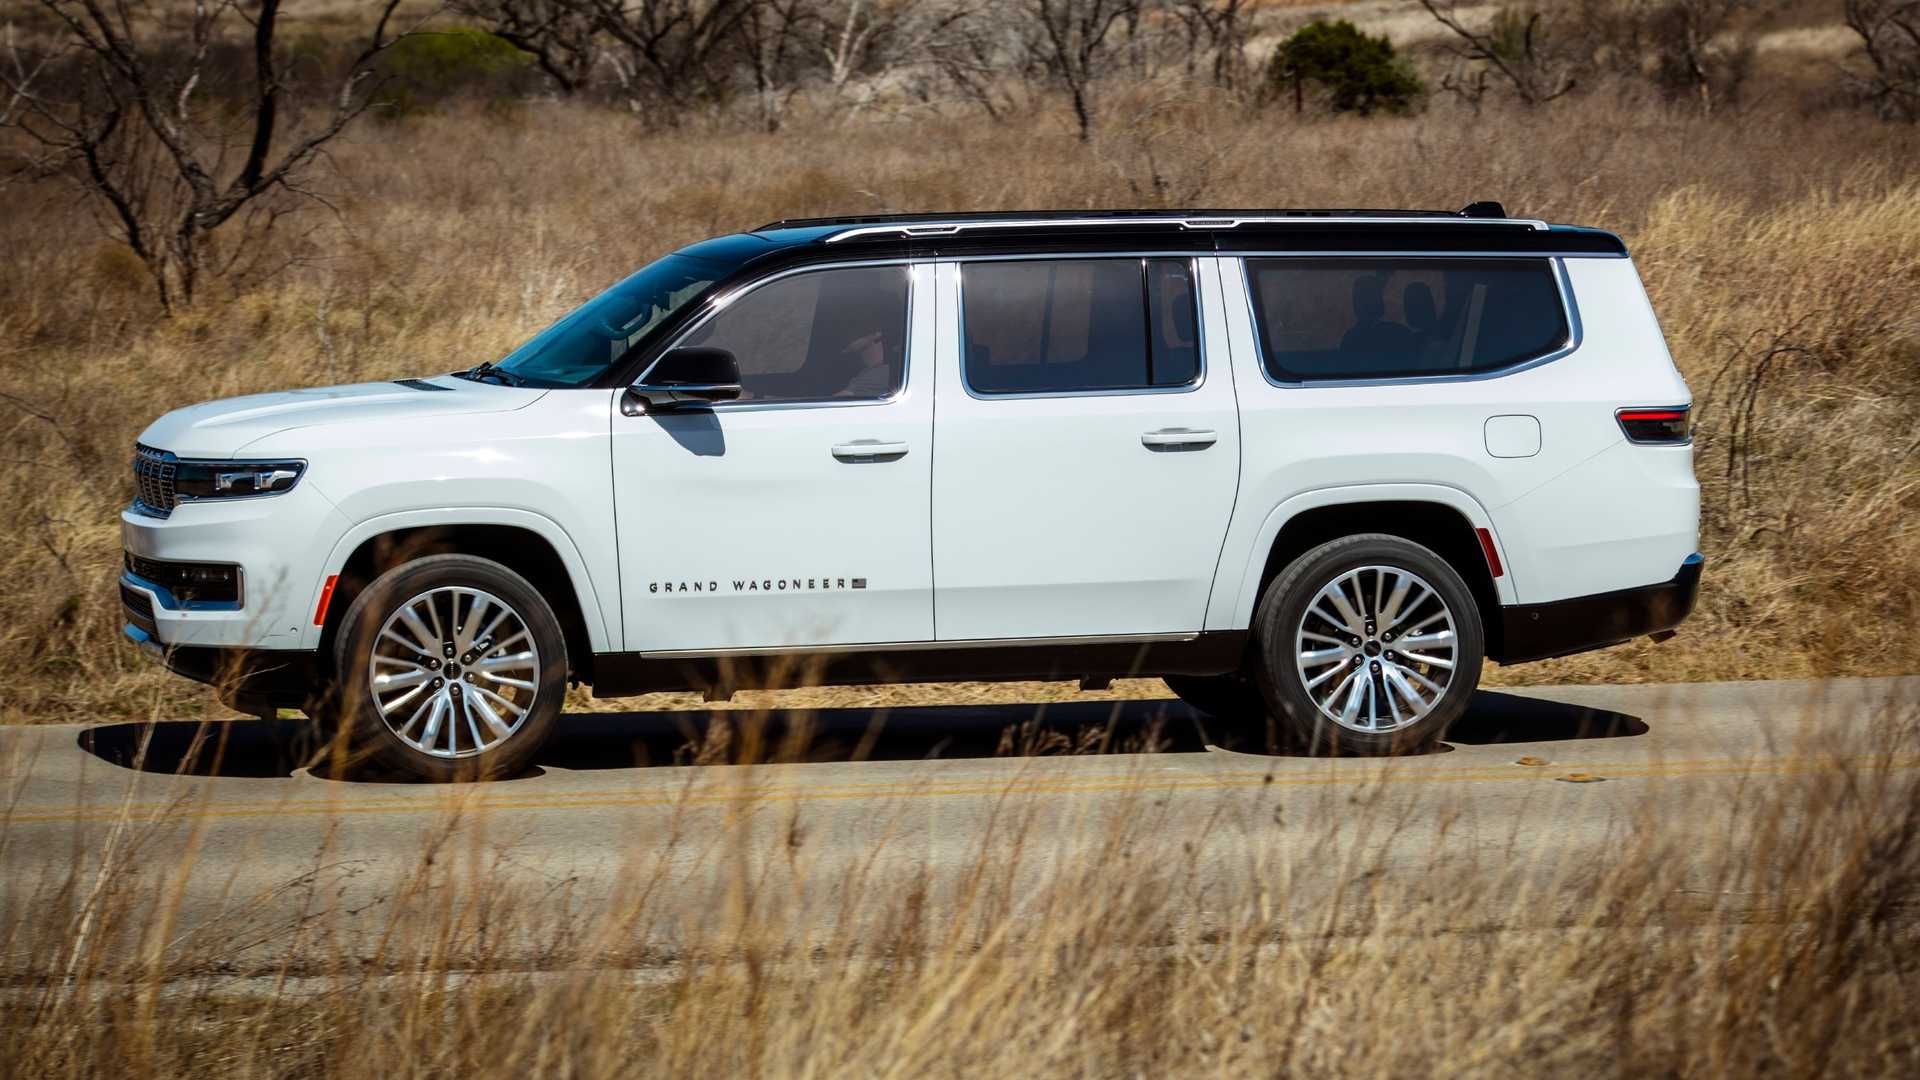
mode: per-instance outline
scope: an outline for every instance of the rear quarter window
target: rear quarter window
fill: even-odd
[[[1246,266],[1264,362],[1271,378],[1288,382],[1453,375],[1492,372],[1523,364],[1565,348],[1571,338],[1567,312],[1549,259],[1361,258],[1249,258]]]

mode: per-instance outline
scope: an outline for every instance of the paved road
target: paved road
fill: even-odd
[[[1871,734],[1916,711],[1920,678],[1483,691],[1442,752],[1390,761],[1272,756],[1223,748],[1201,716],[1170,700],[768,714],[770,741],[807,734],[806,762],[748,766],[683,765],[716,713],[573,714],[530,776],[492,784],[439,786],[322,779],[294,766],[295,725],[257,720],[0,729],[0,919],[7,927],[39,906],[143,881],[171,919],[167,933],[242,966],[281,956],[298,927],[323,927],[328,954],[371,955],[430,898],[481,909],[507,947],[535,955],[559,933],[612,909],[628,914],[632,949],[665,948],[745,898],[780,898],[789,927],[840,927],[869,899],[920,890],[936,914],[989,866],[1012,895],[1119,858],[1170,866],[1220,899],[1247,888],[1283,886],[1301,904],[1353,869],[1457,866],[1552,876],[1616,850],[1653,820],[1713,834],[1761,788],[1832,765],[1831,756],[1867,763]],[[35,966],[37,946],[17,937],[5,964]]]

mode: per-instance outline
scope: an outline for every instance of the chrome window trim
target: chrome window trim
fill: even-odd
[[[1545,231],[1550,227],[1543,219],[1469,218],[1450,215],[1360,216],[1297,214],[1208,217],[1203,215],[1115,218],[1066,217],[1043,219],[988,220],[960,218],[952,221],[867,225],[850,228],[827,237],[824,242],[830,244],[864,236],[899,235],[911,238],[949,237],[976,230],[1082,227],[1118,228],[1174,225],[1189,231],[1219,232],[1250,224],[1313,226],[1354,224],[1377,225],[1497,225],[1522,226],[1534,231]]]
[[[1108,253],[1049,253],[983,256],[945,260],[955,264],[955,324],[958,335],[958,365],[961,385],[968,396],[976,400],[988,401],[1184,394],[1196,392],[1204,386],[1208,377],[1206,329],[1199,278],[1198,260],[1204,256],[1191,252],[1163,253],[1112,252]],[[963,264],[969,262],[1046,262],[1097,259],[1133,259],[1141,261],[1172,258],[1187,259],[1192,283],[1196,318],[1197,360],[1195,377],[1186,383],[1157,387],[1001,392],[976,390],[969,379],[965,314],[965,276]]]
[[[1472,259],[1492,256],[1463,253],[1407,253],[1349,252],[1336,253],[1235,253],[1236,273],[1245,303],[1255,350],[1255,362],[1263,379],[1273,387],[1290,390],[1467,382],[1502,378],[1551,363],[1578,351],[1584,340],[1584,328],[1562,256],[1531,254],[1506,256],[1548,260],[1568,324],[1568,338],[1558,348],[1531,359],[1495,369],[1463,373],[1314,380],[1284,380],[1275,378],[1266,357],[1266,344],[1262,338],[1258,316],[1253,301],[1251,280],[1244,262],[1248,258],[1320,257],[1359,258],[1374,257],[1387,258]]]
[[[1535,251],[1531,252],[1497,251],[1438,251],[1431,249],[1378,250],[1360,250],[1345,248],[1315,250],[1293,249],[1274,249],[1270,250],[1240,249],[1212,252],[1219,257],[1230,259],[1259,258],[1417,258],[1440,259],[1628,259],[1629,255],[1594,252]]]
[[[837,654],[898,651],[928,651],[958,648],[1021,647],[1058,647],[1111,644],[1178,643],[1197,640],[1199,636],[1195,631],[1132,635],[1095,635],[1013,638],[956,639],[844,644],[739,647],[646,651],[639,653],[643,659],[688,659],[789,654]]]
[[[804,274],[850,269],[899,266],[908,270],[908,298],[905,321],[906,333],[902,348],[902,367],[899,384],[892,393],[880,398],[813,398],[772,401],[733,401],[715,402],[693,409],[677,410],[679,414],[710,412],[749,412],[884,406],[903,400],[907,395],[913,364],[912,347],[914,320],[921,289],[912,272],[917,266],[934,266],[934,259],[888,258],[812,264],[794,267],[741,283],[711,299],[705,312],[693,323],[682,330],[629,385],[639,386],[664,356],[745,295],[779,281]]]

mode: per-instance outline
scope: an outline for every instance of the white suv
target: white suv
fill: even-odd
[[[521,770],[554,727],[570,679],[602,696],[744,685],[1159,676],[1193,705],[1225,717],[1271,718],[1301,740],[1352,754],[1414,748],[1438,738],[1466,706],[1485,658],[1513,664],[1668,632],[1691,611],[1700,572],[1689,399],[1623,244],[1613,233],[1512,218],[1488,202],[1458,212],[1236,211],[995,214],[787,221],[689,246],[644,267],[499,360],[446,376],[243,397],[172,411],[140,436],[120,584],[131,638],[249,712],[296,705],[340,723],[351,744],[387,765],[433,779]]]

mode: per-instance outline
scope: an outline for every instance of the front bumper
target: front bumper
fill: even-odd
[[[1507,664],[1547,659],[1609,646],[1643,636],[1671,630],[1692,613],[1705,560],[1697,552],[1686,559],[1673,579],[1662,583],[1538,604],[1502,607],[1502,633],[1497,649],[1488,651],[1492,659]]]
[[[334,544],[348,526],[333,505],[309,482],[270,497],[199,501],[180,505],[168,518],[157,518],[130,508],[121,514],[123,548],[131,558],[119,581],[123,601],[131,591],[147,597],[146,625],[134,623],[164,645],[275,650],[291,650],[314,645],[310,630],[315,600]],[[173,595],[166,582],[139,576],[135,569],[148,559],[161,563],[223,564],[239,567],[241,595],[231,602],[196,601]]]
[[[124,620],[123,635],[143,652],[175,673],[214,687],[223,703],[242,712],[260,714],[276,708],[306,708],[316,685],[316,654],[309,650],[276,650],[169,643],[164,637],[159,620],[168,610],[238,611],[239,604],[212,604],[197,608],[183,607],[162,586],[128,572],[118,580]]]
[[[309,651],[274,651],[196,646],[165,646],[151,631],[141,628],[130,618],[122,631],[127,638],[174,673],[215,688],[220,701],[232,709],[257,715],[279,708],[308,708],[318,689],[316,653]]]

